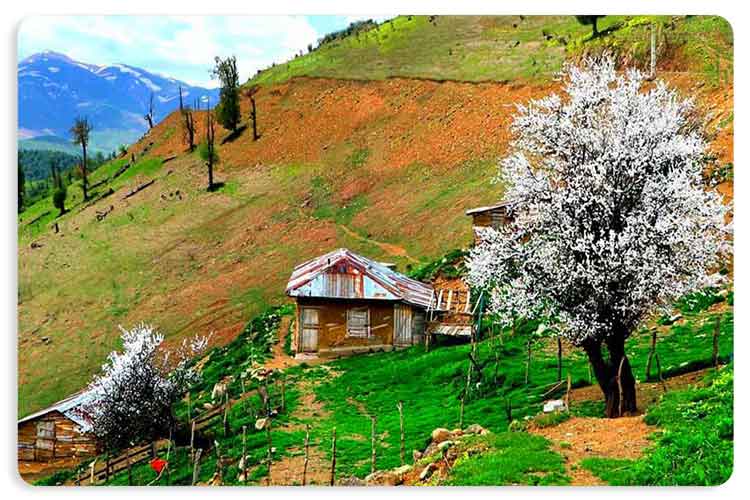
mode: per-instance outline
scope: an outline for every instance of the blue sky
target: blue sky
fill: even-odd
[[[19,60],[46,49],[61,52],[79,61],[100,65],[124,63],[166,75],[198,85],[213,87],[218,84],[209,76],[214,56],[237,55],[241,82],[273,62],[282,62],[329,32],[346,27],[351,21],[368,18],[384,19],[389,16],[375,15],[357,16],[84,16],[37,16],[24,19],[18,31],[18,52]]]

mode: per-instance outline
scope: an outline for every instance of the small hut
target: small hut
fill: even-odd
[[[433,287],[412,279],[394,270],[388,265],[366,258],[347,249],[341,248],[298,265],[291,275],[286,290],[288,296],[295,298],[297,306],[295,327],[292,345],[297,354],[312,354],[322,356],[338,356],[352,353],[391,349],[422,342],[425,328],[425,314],[433,299]]]
[[[87,392],[79,392],[47,408],[27,416],[18,421],[18,460],[31,461],[49,461],[56,458],[71,457],[86,457],[96,455],[100,450],[99,442],[91,432],[90,419],[83,409],[84,404],[88,402],[90,397]]]
[[[473,227],[490,227],[498,229],[512,220],[511,210],[513,202],[510,200],[506,200],[493,205],[474,208],[466,211],[466,215],[472,217],[472,223]]]

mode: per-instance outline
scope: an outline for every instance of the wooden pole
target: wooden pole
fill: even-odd
[[[190,458],[192,462],[194,460],[195,452],[194,445],[195,425],[196,425],[194,420],[191,425],[190,446]]]
[[[562,343],[561,338],[559,335],[557,338],[557,380],[558,382],[562,381]]]
[[[128,481],[128,485],[132,485],[132,473],[131,462],[130,449],[129,447],[126,451],[126,461],[127,465]]]
[[[464,392],[460,400],[459,417],[459,428],[463,429],[464,413],[465,400],[466,396]]]
[[[229,403],[229,399],[228,388],[225,394],[225,403],[223,419],[223,423],[224,437],[228,437],[229,433],[229,427],[228,414],[230,405]]]
[[[399,414],[400,430],[400,460],[402,467],[405,463],[405,428],[404,424],[403,403],[402,401],[398,401],[397,406]]]
[[[530,377],[529,378],[530,373],[531,353],[531,339],[527,340],[527,356],[525,370],[525,376],[524,380],[525,385],[528,385]]]
[[[191,397],[191,395],[189,391],[187,394],[187,407],[188,405],[187,421],[188,425],[190,425],[192,418]]]
[[[272,447],[271,424],[271,419],[269,415],[266,422],[266,433],[268,450],[267,451],[268,475],[267,484],[270,486],[272,483],[271,477],[272,461]]]
[[[306,486],[307,476],[307,472],[309,460],[309,443],[310,425],[306,423],[306,432],[304,444],[304,460],[302,480],[302,486]]]
[[[246,485],[247,481],[247,462],[246,439],[246,430],[247,426],[243,424],[242,431],[242,459],[243,468],[242,466],[243,481],[243,485]]]
[[[90,468],[90,485],[94,485],[95,481],[95,470],[96,460],[95,460],[91,463]],[[130,470],[130,464],[128,460],[128,476],[129,484],[133,484],[131,483]]]
[[[333,427],[332,432],[332,458],[331,462],[330,481],[330,486],[334,486],[335,482],[336,457],[336,427]]]
[[[657,330],[653,328],[652,332],[651,343],[651,347],[647,361],[646,370],[646,380],[649,380],[651,376],[651,371],[652,361],[656,353],[657,334]]]
[[[567,378],[567,386],[566,390],[565,403],[566,409],[568,409],[569,411],[570,405],[570,397],[572,384],[571,377],[570,373],[568,371]]]
[[[223,485],[223,473],[222,460],[220,452],[220,446],[218,441],[214,441],[214,443],[216,454],[216,464],[215,473],[216,473],[219,485]]]
[[[713,335],[713,351],[712,355],[714,368],[719,369],[719,340],[721,321],[721,317],[717,316],[716,318]]]
[[[371,417],[371,473],[374,473],[376,469],[376,418],[373,414]]]
[[[650,41],[651,48],[650,55],[650,79],[655,78],[656,70],[656,26],[652,22],[651,26]]]
[[[200,458],[203,450],[200,448],[198,448],[195,453],[193,459],[193,468],[192,485],[195,485],[198,481],[200,474]]]

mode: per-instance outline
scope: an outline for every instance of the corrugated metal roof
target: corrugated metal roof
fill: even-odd
[[[389,268],[385,265],[357,254],[345,248],[341,248],[296,266],[286,287],[286,293],[291,296],[300,296],[338,298],[350,298],[398,300],[428,309],[432,300],[433,288],[429,285],[410,278]]]
[[[465,215],[471,215],[484,212],[495,210],[500,208],[504,208],[513,204],[513,200],[505,200],[493,205],[479,207],[467,210]]]
[[[92,393],[88,391],[83,391],[74,394],[60,401],[49,407],[26,416],[18,421],[18,424],[32,420],[57,410],[80,427],[81,432],[88,432],[91,427],[91,422],[89,417],[82,407],[93,399]]]

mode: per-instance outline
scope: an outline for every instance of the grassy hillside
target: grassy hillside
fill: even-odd
[[[19,416],[27,414],[83,387],[118,340],[117,326],[146,321],[158,325],[171,343],[194,333],[214,333],[214,341],[223,345],[235,338],[252,315],[283,300],[284,286],[294,264],[343,245],[373,258],[394,261],[403,272],[471,242],[470,222],[464,210],[501,199],[504,186],[489,182],[496,174],[496,159],[507,151],[513,106],[548,93],[558,85],[544,78],[498,83],[440,82],[410,79],[366,81],[298,78],[262,73],[265,83],[257,94],[260,140],[254,143],[246,129],[234,136],[220,129],[216,178],[225,184],[216,193],[206,193],[206,170],[196,153],[186,153],[178,115],[169,116],[129,150],[128,155],[100,167],[90,178],[99,200],[83,205],[78,181],[69,188],[68,213],[60,218],[47,197],[20,214],[18,225]],[[465,47],[483,47],[489,33],[520,29],[506,26],[510,19],[438,18],[436,26],[423,17],[395,21],[396,33],[411,33],[385,54],[397,55],[417,69],[404,75],[451,78],[452,65],[436,61],[433,75],[422,66],[428,60],[402,51],[426,48],[429,30],[463,26]],[[722,166],[732,163],[732,85],[711,85],[710,74],[702,70],[695,73],[669,73],[664,76],[712,114],[713,148]],[[575,30],[582,51],[602,41],[582,41],[588,30],[565,17],[548,21],[557,31]],[[376,65],[363,58],[359,64],[343,61],[330,76],[357,78]],[[466,80],[485,80],[484,69],[495,58],[480,56],[481,63],[459,66]],[[696,18],[676,21],[675,30],[697,29]],[[310,56],[345,50],[344,42],[312,52]],[[561,47],[540,42],[539,47],[567,57]],[[129,161],[131,153],[137,162],[114,180],[114,175]],[[153,184],[127,199],[125,194],[153,179]],[[198,137],[202,134],[204,116],[197,112]],[[642,29],[637,25],[618,29],[617,33]],[[243,118],[248,116],[248,101],[242,100]],[[543,27],[533,23],[529,37]],[[722,186],[731,195],[731,181]],[[528,51],[538,43],[530,37]]]
[[[732,71],[732,34],[730,25],[721,18],[700,16],[607,16],[599,22],[601,37],[591,41],[591,28],[580,24],[571,16],[399,16],[371,30],[327,43],[309,53],[268,69],[250,79],[250,84],[276,84],[297,76],[374,80],[392,77],[413,77],[465,81],[502,80],[547,81],[558,71],[566,57],[606,49],[618,54],[627,63],[647,67],[651,24],[658,26],[661,57],[658,67],[672,71],[699,71],[717,77],[720,71]],[[717,63],[717,55],[721,55],[722,63]]]
[[[319,484],[327,482],[330,459],[330,436],[334,426],[337,433],[337,478],[364,477],[370,472],[370,415],[377,415],[376,440],[378,470],[400,466],[400,431],[396,401],[404,404],[406,463],[414,463],[410,450],[424,450],[433,429],[441,427],[453,429],[459,426],[459,396],[466,383],[469,345],[444,346],[426,353],[421,345],[397,352],[359,356],[315,366],[303,364],[285,369],[286,407],[274,421],[272,429],[274,484],[299,484],[305,426],[310,425],[312,453],[309,477]],[[528,323],[515,332],[494,330],[495,335],[477,345],[479,362],[489,361],[482,372],[482,384],[473,388],[465,406],[464,425],[479,423],[494,433],[470,443],[473,451],[463,456],[447,477],[437,479],[431,484],[567,484],[571,481],[565,462],[546,439],[520,431],[540,412],[545,394],[556,382],[556,352],[553,340],[535,344],[528,385],[524,381],[526,351],[524,335],[536,326]],[[639,385],[639,407],[649,411],[645,423],[654,426],[648,433],[666,429],[635,465],[641,472],[623,479],[623,461],[603,458],[584,461],[584,465],[608,481],[641,484],[718,484],[731,472],[731,366],[722,369],[715,384],[707,389],[674,390],[676,386],[669,380],[670,391],[663,395],[659,388],[653,404],[649,398],[644,374],[650,343],[650,331],[645,328],[628,339],[627,352]],[[683,318],[670,325],[653,327],[660,330],[658,349],[666,377],[711,366],[713,324],[721,318],[719,352],[722,362],[729,362],[733,355],[731,296],[711,294],[679,305]],[[217,380],[230,380],[229,391],[234,399],[241,395],[241,373],[268,356],[272,344],[282,336],[291,308],[274,308],[255,318],[231,344],[211,352],[200,363],[204,379],[191,390],[193,410],[210,401],[211,388]],[[253,392],[256,383],[248,376],[244,386],[249,396],[234,405],[229,413],[229,430],[226,434],[219,416],[203,432],[207,439],[218,441],[222,455],[229,459],[223,470],[224,484],[239,484],[237,461],[242,452],[242,426],[248,426],[247,447],[250,458],[250,484],[265,484],[268,469],[264,462],[267,448],[266,433],[253,429],[256,415],[262,404]],[[587,362],[581,351],[565,345],[563,373],[570,373],[574,387],[587,387],[591,383]],[[192,471],[185,446],[172,453],[171,484],[190,484]],[[571,409],[573,416],[603,416],[603,403],[598,389],[592,387],[593,399],[574,400]],[[208,453],[202,463],[200,481],[209,481],[216,470],[215,453]],[[146,463],[134,469],[135,484],[146,484],[154,479],[155,474]],[[670,457],[696,457],[671,472]],[[567,417],[558,418],[536,419],[537,425],[555,426]],[[187,409],[184,400],[177,408],[178,420],[185,422]],[[509,428],[505,407],[509,402],[516,425]],[[127,484],[127,473],[113,478],[111,484]],[[279,385],[271,384],[273,401],[279,402]],[[417,463],[426,464],[429,456]]]

